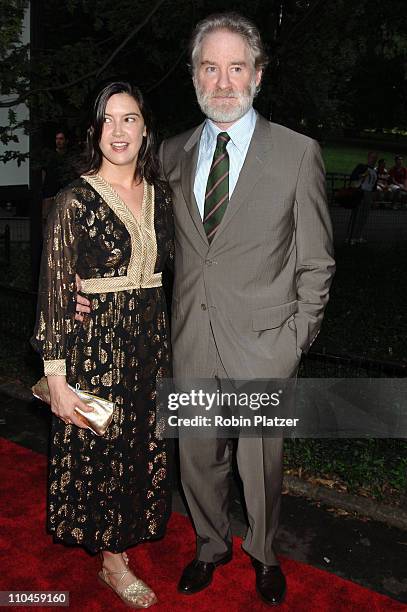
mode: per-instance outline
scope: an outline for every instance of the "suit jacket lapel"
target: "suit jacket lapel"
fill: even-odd
[[[194,193],[194,184],[197,164],[199,151],[199,143],[204,123],[195,130],[184,146],[184,150],[181,160],[181,185],[184,198],[190,214],[198,232],[205,244],[208,249],[208,241],[199,211]]]
[[[255,128],[247,153],[244,163],[240,172],[238,180],[220,225],[212,241],[211,246],[215,243],[243,203],[247,202],[254,185],[258,182],[267,166],[270,162],[270,154],[273,144],[271,138],[269,122],[257,113],[257,119]]]

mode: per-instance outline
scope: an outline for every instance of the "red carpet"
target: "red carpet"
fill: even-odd
[[[99,585],[96,576],[99,566],[99,559],[88,556],[81,548],[68,548],[52,542],[52,538],[45,531],[45,488],[46,458],[0,437],[2,502],[1,531],[1,565],[0,590],[59,590],[70,591],[70,610],[91,612],[101,610],[126,610],[125,606],[111,591]],[[158,595],[160,603],[150,609],[160,612],[186,611],[201,612],[230,612],[271,610],[257,599],[254,589],[254,575],[248,557],[240,550],[240,542],[236,537],[233,562],[216,570],[212,586],[202,593],[191,596],[180,596],[175,588],[184,564],[194,555],[194,535],[188,519],[173,513],[166,537],[160,541],[139,546],[128,552],[135,571],[140,566],[140,576],[148,582]],[[282,565],[287,577],[288,589],[286,601],[278,610],[298,612],[348,612],[399,611],[407,609],[405,605],[329,573],[289,559],[282,559]],[[46,607],[20,607],[18,609],[50,610]]]

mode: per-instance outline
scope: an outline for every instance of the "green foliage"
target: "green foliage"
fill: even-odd
[[[335,440],[300,439],[285,441],[285,468],[295,472],[301,468],[301,474],[306,477],[331,479],[333,483],[344,484],[350,493],[357,493],[362,492],[373,496],[381,500],[385,499],[390,495],[403,495],[407,488],[407,441],[396,439],[349,439]]]
[[[23,16],[25,9],[28,5],[28,0],[0,0],[0,13],[1,17],[0,26],[0,57],[3,59],[12,52],[18,42],[21,33]]]
[[[27,45],[22,45],[19,40],[22,30],[24,11],[28,3],[27,1],[17,0],[12,1],[0,0],[0,14],[5,17],[0,21],[0,63],[1,67],[0,92],[1,95],[8,95],[14,92],[16,88],[16,77],[24,73],[28,74],[28,49]]]
[[[340,133],[345,128],[361,129],[365,127],[382,128],[395,125],[398,119],[405,121],[404,91],[405,87],[406,32],[407,17],[403,0],[383,0],[380,5],[369,0],[334,0],[325,2],[294,3],[296,8],[284,16],[277,48],[277,59],[274,63],[277,81],[276,88],[275,78],[271,80],[270,95],[274,102],[276,119],[294,126],[300,126],[314,134]]]
[[[381,0],[380,5],[369,0],[266,0],[222,0],[180,0],[176,3],[165,0],[138,33],[109,61],[113,53],[156,4],[150,0],[121,0],[118,4],[107,0],[42,1],[38,19],[38,46],[32,49],[30,63],[27,46],[17,44],[26,0],[0,0],[0,12],[6,16],[0,27],[0,93],[7,95],[14,92],[25,98],[29,89],[37,92],[27,97],[31,114],[31,132],[44,140],[57,124],[64,124],[80,140],[86,127],[89,96],[98,81],[114,75],[127,77],[134,81],[146,92],[151,91],[151,100],[162,137],[190,127],[201,119],[187,67],[187,56],[183,56],[192,28],[197,21],[213,11],[235,10],[247,15],[259,25],[271,59],[256,105],[261,112],[276,121],[319,137],[349,129],[405,127],[407,16],[403,0]],[[11,120],[8,130],[2,132],[3,144],[16,133]]]
[[[23,0],[0,0],[0,14],[2,18],[0,22],[0,95],[13,98],[16,91],[25,87],[29,68],[28,55],[28,45],[22,45],[19,41],[21,35],[24,13],[29,2]],[[10,143],[18,143],[17,130],[21,127],[25,129],[25,121],[17,121],[17,115],[11,107],[8,111],[8,124],[0,127],[0,143],[6,146]],[[27,153],[23,151],[6,150],[4,154],[0,155],[0,162],[5,162],[16,159],[18,166],[27,157]]]
[[[384,158],[387,163],[387,168],[391,168],[394,163],[394,157],[400,150],[384,148],[376,149],[367,143],[365,147],[348,145],[342,144],[327,144],[322,147],[322,152],[325,165],[327,172],[335,172],[339,173],[350,174],[358,163],[364,163],[367,158],[367,154],[373,148],[377,151],[379,159]],[[385,147],[385,142],[382,146]]]

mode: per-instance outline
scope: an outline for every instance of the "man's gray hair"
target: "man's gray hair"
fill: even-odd
[[[192,34],[189,46],[190,67],[194,76],[196,70],[203,41],[205,36],[215,31],[224,30],[240,35],[246,42],[253,58],[254,64],[256,70],[265,68],[268,62],[268,60],[259,31],[255,24],[248,19],[235,12],[227,12],[213,14],[200,21],[196,26]]]

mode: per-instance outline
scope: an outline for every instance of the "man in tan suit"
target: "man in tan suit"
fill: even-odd
[[[331,224],[326,202],[323,165],[317,143],[309,138],[268,121],[253,110],[252,102],[261,81],[266,59],[258,30],[252,23],[236,13],[210,16],[197,25],[191,41],[191,68],[198,101],[207,118],[199,127],[163,142],[160,153],[163,171],[173,190],[175,223],[175,278],[172,311],[173,374],[177,378],[259,379],[295,377],[302,353],[307,351],[319,331],[334,269]],[[228,513],[229,478],[231,465],[230,446],[225,439],[193,439],[183,437],[180,441],[180,462],[182,483],[197,535],[197,556],[184,570],[178,588],[182,594],[195,593],[207,587],[217,566],[231,560],[232,538]],[[286,583],[273,548],[280,507],[282,476],[282,440],[274,438],[242,438],[237,445],[237,463],[243,483],[249,524],[242,547],[251,557],[255,569],[257,591],[267,604],[279,604],[285,595]]]
[[[172,310],[173,365],[175,378],[283,378],[295,376],[302,353],[307,351],[319,331],[334,269],[331,224],[325,196],[323,165],[317,143],[309,138],[268,121],[253,111],[252,101],[261,79],[266,60],[258,29],[250,22],[237,14],[221,14],[208,17],[195,28],[191,43],[191,68],[198,101],[207,119],[197,128],[163,142],[160,152],[164,174],[173,189],[175,224],[175,277]],[[231,558],[232,541],[228,510],[230,446],[225,439],[203,439],[181,438],[180,443],[180,462],[182,483],[197,534],[197,557],[185,568],[178,590],[186,594],[198,592],[210,584],[214,569]],[[252,558],[257,580],[257,590],[266,603],[277,604],[283,600],[285,580],[273,550],[273,542],[278,524],[282,476],[282,439],[239,438],[237,450],[238,469],[243,482],[249,525],[242,547]]]

